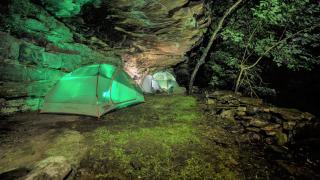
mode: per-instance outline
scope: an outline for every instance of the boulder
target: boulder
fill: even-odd
[[[72,166],[68,163],[65,157],[61,156],[52,156],[54,157],[49,157],[37,163],[33,169],[24,179],[29,180],[60,180],[65,179],[69,175],[72,170]]]
[[[282,126],[279,124],[270,124],[262,128],[261,129],[265,131],[273,131],[278,129]]]
[[[238,111],[237,110],[236,115],[242,117],[240,116],[245,116],[246,114],[246,112],[244,111]]]
[[[242,116],[240,119],[242,120],[249,121],[253,119],[255,117],[251,116]]]
[[[59,54],[44,52],[42,55],[41,65],[45,67],[53,68],[54,69],[58,69],[62,68],[63,65],[62,60],[62,56],[60,56],[65,54]]]
[[[259,106],[261,106],[263,104],[263,100],[261,99],[246,97],[240,97],[239,99],[240,103],[248,105]]]
[[[211,93],[209,93],[209,96],[215,98],[216,98],[226,95],[233,97],[238,97],[239,95],[240,94],[235,94],[234,91],[220,90],[216,90],[218,91],[215,91]]]
[[[242,106],[241,108],[241,106],[237,108],[237,110],[242,112],[246,112],[247,108],[248,107]]]
[[[288,122],[284,122],[283,125],[283,129],[288,130],[294,130],[292,129],[296,126],[296,122],[290,121]]]
[[[240,121],[241,125],[245,126],[243,127],[248,127],[250,125],[248,121]]]
[[[260,128],[252,127],[247,127],[246,130],[249,131],[258,133],[262,130]]]
[[[245,116],[246,114],[247,107],[238,107],[236,113],[236,115],[241,116]]]
[[[280,146],[281,146],[285,145],[288,141],[288,137],[285,133],[278,131],[275,136],[277,144]]]
[[[259,134],[255,133],[250,133],[250,140],[254,142],[257,142],[261,141],[261,136]]]
[[[312,114],[307,112],[303,112],[302,114],[303,118],[309,121],[315,118],[315,115]]]
[[[2,59],[10,59],[17,60],[19,56],[20,44],[21,42],[17,39],[11,36],[7,33],[1,32],[0,30],[0,37],[1,41],[0,42],[0,61],[1,63]]]
[[[215,105],[216,103],[216,101],[212,99],[208,98],[207,100],[207,104],[210,105]]]
[[[20,98],[18,99],[6,100],[5,102],[5,106],[2,106],[0,110],[0,114],[7,115],[9,115],[18,112],[34,111],[39,109],[42,106],[43,100],[42,98]]]
[[[50,80],[55,81],[53,80],[58,80],[66,73],[59,70],[56,70],[48,68],[42,68],[40,67],[23,65],[16,62],[17,63],[5,63],[1,64],[0,68],[1,76],[1,81],[25,82],[39,81],[44,80]]]
[[[176,86],[173,90],[172,94],[177,95],[182,95],[186,94],[186,88],[184,87]]]
[[[306,120],[310,120],[314,118],[315,117],[311,114],[310,113],[302,112],[296,109],[282,108],[276,107],[272,107],[271,109],[270,107],[270,112],[271,112],[275,114],[280,115],[284,120],[291,121],[300,121],[305,119]]]
[[[264,139],[264,141],[265,143],[270,145],[273,144],[274,144],[274,138],[272,137],[268,137]]]
[[[230,120],[234,120],[234,111],[232,110],[223,110],[221,114],[220,113],[221,118],[229,119]]]
[[[270,108],[267,107],[263,107],[262,110],[263,112],[270,113]]]
[[[56,82],[57,81],[35,81],[37,82],[29,83],[24,83],[10,82],[6,82],[2,85],[2,89],[0,89],[0,95],[8,99],[17,98],[25,98],[29,96],[30,97],[44,97],[46,94]]]
[[[237,139],[238,142],[241,143],[250,142],[250,140],[249,133],[245,133],[247,134],[241,134]]]
[[[259,112],[260,112],[258,107],[248,106],[246,110],[246,113],[249,115],[255,115]]]
[[[266,135],[271,136],[275,136],[276,135],[278,131],[270,130],[268,131],[266,130],[264,131]]]
[[[259,127],[259,128],[264,127],[269,124],[269,123],[261,119],[255,118],[254,118],[250,120],[249,123],[250,126]]]

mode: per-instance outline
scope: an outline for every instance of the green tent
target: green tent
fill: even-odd
[[[99,117],[112,110],[121,108],[138,103],[144,102],[144,97],[140,89],[122,68],[107,64],[97,64],[88,66],[82,67],[64,76],[48,93],[45,98],[41,112],[46,113],[58,113],[77,114],[94,116]]]
[[[160,87],[162,91],[169,93],[173,93],[174,89],[179,87],[178,83],[177,83],[175,78],[170,72],[166,71],[162,71],[155,73],[153,76],[154,80],[157,82]]]

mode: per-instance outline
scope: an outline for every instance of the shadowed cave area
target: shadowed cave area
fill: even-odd
[[[0,179],[161,179],[320,179],[320,113],[319,108],[320,94],[319,50],[320,34],[320,2],[315,0],[289,1],[271,0],[228,0],[72,0],[1,0],[0,8]]]

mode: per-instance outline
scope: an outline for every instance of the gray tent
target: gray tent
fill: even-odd
[[[158,83],[153,77],[154,76],[148,75],[143,79],[142,85],[141,83],[141,88],[144,93],[154,93],[158,91],[161,91],[160,87]]]

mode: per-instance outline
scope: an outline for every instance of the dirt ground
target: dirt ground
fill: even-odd
[[[239,135],[236,123],[222,120],[205,112],[204,104],[195,98],[180,95],[176,96],[155,96],[146,96],[146,102],[141,104],[110,113],[99,120],[92,117],[70,115],[40,114],[36,112],[25,113],[3,118],[0,122],[0,174],[18,168],[32,169],[35,163],[49,156],[64,156],[73,166],[76,172],[73,178],[78,179],[162,179],[277,179],[290,176],[280,170],[265,158],[259,146],[239,143],[238,139]]]

